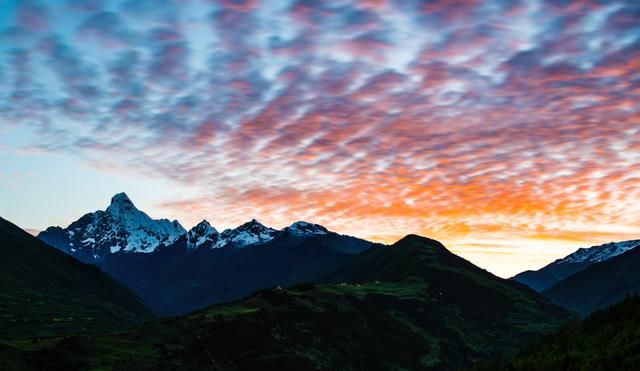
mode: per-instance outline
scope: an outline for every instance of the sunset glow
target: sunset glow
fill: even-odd
[[[176,218],[188,228],[204,218],[219,229],[236,226],[254,217],[267,225],[280,228],[297,220],[309,220],[337,232],[388,243],[412,232],[439,240],[455,252],[502,277],[537,268],[580,247],[640,237],[640,3],[636,1],[472,1],[364,0],[354,1],[144,0],[42,1],[0,0],[0,214],[26,228],[43,229],[52,224],[66,225],[84,213],[105,208],[113,194],[124,191],[152,217]]]

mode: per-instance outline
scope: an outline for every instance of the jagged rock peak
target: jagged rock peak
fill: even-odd
[[[208,221],[203,219],[202,221],[192,228],[189,232],[194,234],[201,235],[217,234],[218,232]]]
[[[188,232],[187,237],[187,246],[190,248],[196,248],[206,244],[209,245],[216,242],[219,233],[215,228],[210,225],[208,221],[203,220],[195,226]]]
[[[129,252],[136,253],[151,253],[158,247],[169,246],[179,239],[186,232],[179,222],[165,219],[154,220],[145,213],[137,209],[129,197],[124,193],[118,193],[112,197],[110,206],[104,211],[100,210],[86,214],[63,229],[48,229],[38,235],[40,239],[61,250],[85,262],[103,261],[108,254]]]
[[[236,230],[275,230],[271,228],[264,225],[254,218],[248,222],[245,223],[237,227]]]

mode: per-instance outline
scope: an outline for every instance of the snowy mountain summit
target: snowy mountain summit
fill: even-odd
[[[530,287],[539,292],[543,291],[553,286],[562,280],[587,268],[593,264],[606,261],[614,257],[640,246],[640,240],[627,240],[629,241],[611,242],[606,244],[579,249],[573,253],[563,258],[557,260],[536,271],[525,271],[513,277],[513,279]]]
[[[219,240],[214,247],[227,247],[225,246],[240,248],[252,245],[265,243],[275,238],[279,233],[279,231],[265,226],[253,218],[250,222],[245,223],[234,229],[228,229],[222,232]]]
[[[296,235],[308,235],[312,234],[317,235],[322,235],[330,233],[326,228],[320,225],[306,222],[302,221],[299,221],[294,223],[290,226],[284,229]]]
[[[238,249],[250,246],[263,244],[268,242],[283,234],[289,233],[295,236],[304,237],[314,235],[322,235],[330,233],[327,229],[319,225],[301,221],[295,223],[281,230],[278,230],[265,226],[255,219],[252,220],[233,229],[227,229],[219,233],[205,221],[202,222],[188,232],[188,241],[187,245],[189,249],[200,248],[234,248]]]
[[[564,258],[558,260],[554,263],[560,264],[575,263],[580,263],[587,262],[592,263],[604,261],[640,246],[640,240],[627,240],[629,241],[612,242],[597,246],[593,246],[588,248],[581,248]]]
[[[119,193],[112,198],[109,206],[104,211],[100,210],[85,215],[65,228],[57,227],[49,227],[38,235],[39,239],[83,261],[92,263],[104,261],[109,254],[142,253],[151,253],[163,247],[172,248],[174,244],[184,236],[188,250],[207,248],[230,248],[239,249],[251,246],[264,244],[284,234],[302,237],[331,233],[320,225],[299,221],[281,230],[267,227],[254,219],[233,229],[227,229],[220,233],[204,219],[188,232],[175,220],[160,219],[156,220],[139,210],[125,193]]]
[[[169,246],[187,232],[177,220],[171,221],[164,219],[154,220],[145,213],[137,209],[133,203],[125,193],[119,193],[112,198],[109,207],[104,211],[100,210],[85,215],[65,228],[55,227],[49,227],[38,235],[40,239],[57,248],[86,262],[101,261],[110,253],[125,252],[148,253],[153,252],[160,245]]]
[[[208,220],[203,220],[198,224],[191,229],[187,234],[187,246],[190,248],[197,248],[203,245],[210,245],[215,243],[218,239],[219,234],[217,230],[209,224]]]

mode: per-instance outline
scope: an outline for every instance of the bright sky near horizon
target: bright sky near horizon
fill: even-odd
[[[580,247],[640,237],[640,1],[445,0],[264,1],[254,0],[0,0],[0,215],[25,228],[40,230],[50,225],[66,225],[87,212],[106,208],[113,193],[125,191],[140,208],[154,217],[178,218],[187,229],[204,217],[220,230],[254,218],[278,228],[300,219],[320,223],[334,231],[389,243],[411,232],[442,240],[450,249],[502,277],[541,266]]]

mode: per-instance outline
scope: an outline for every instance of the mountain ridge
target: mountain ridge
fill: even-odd
[[[581,248],[563,258],[558,259],[538,270],[530,270],[522,272],[510,278],[524,284],[539,292],[544,291],[564,279],[585,269],[593,264],[607,260],[640,246],[640,240],[629,240],[625,241],[612,242],[587,248]]]
[[[619,255],[593,264],[581,271],[565,278],[541,293],[555,303],[583,317],[597,310],[603,309],[622,300],[629,295],[634,295],[640,292],[640,276],[637,271],[640,266],[640,249],[633,248]]]
[[[522,285],[496,277],[450,252],[439,243],[411,236],[391,246],[381,246],[352,257],[349,264],[353,266],[368,266],[375,272],[378,257],[385,256],[387,266],[380,275],[373,277],[354,277],[357,283],[342,281],[300,285],[289,288],[266,288],[235,302],[205,308],[187,316],[156,321],[121,333],[53,340],[35,349],[13,344],[21,350],[0,350],[35,369],[45,365],[66,368],[76,365],[117,369],[124,367],[143,370],[180,368],[233,370],[238,369],[367,369],[407,369],[450,370],[471,366],[479,359],[509,356],[571,320],[571,315]],[[248,253],[246,249],[235,253]]]
[[[303,282],[316,281],[354,256],[377,244],[367,241],[334,233],[318,234],[299,234],[285,228],[282,233],[255,248],[206,248],[192,249],[187,246],[187,239],[183,236],[173,245],[149,254],[113,254],[98,264],[103,270],[134,291],[159,313],[167,315],[181,315],[210,305],[239,299],[257,290],[269,287],[295,285]]]
[[[291,233],[303,235],[323,234],[330,233],[327,229],[319,225],[303,221],[296,222],[279,230],[268,227],[253,219],[235,228],[230,228],[220,232],[204,220],[187,231],[177,220],[153,219],[137,208],[128,196],[123,192],[113,196],[110,204],[104,211],[100,210],[85,214],[65,228],[52,226],[39,233],[37,237],[47,243],[85,262],[96,263],[104,261],[108,255],[123,253],[149,253],[172,246],[184,235],[187,239],[187,245],[190,249],[207,248],[234,248],[238,249],[266,243],[283,233]]]

